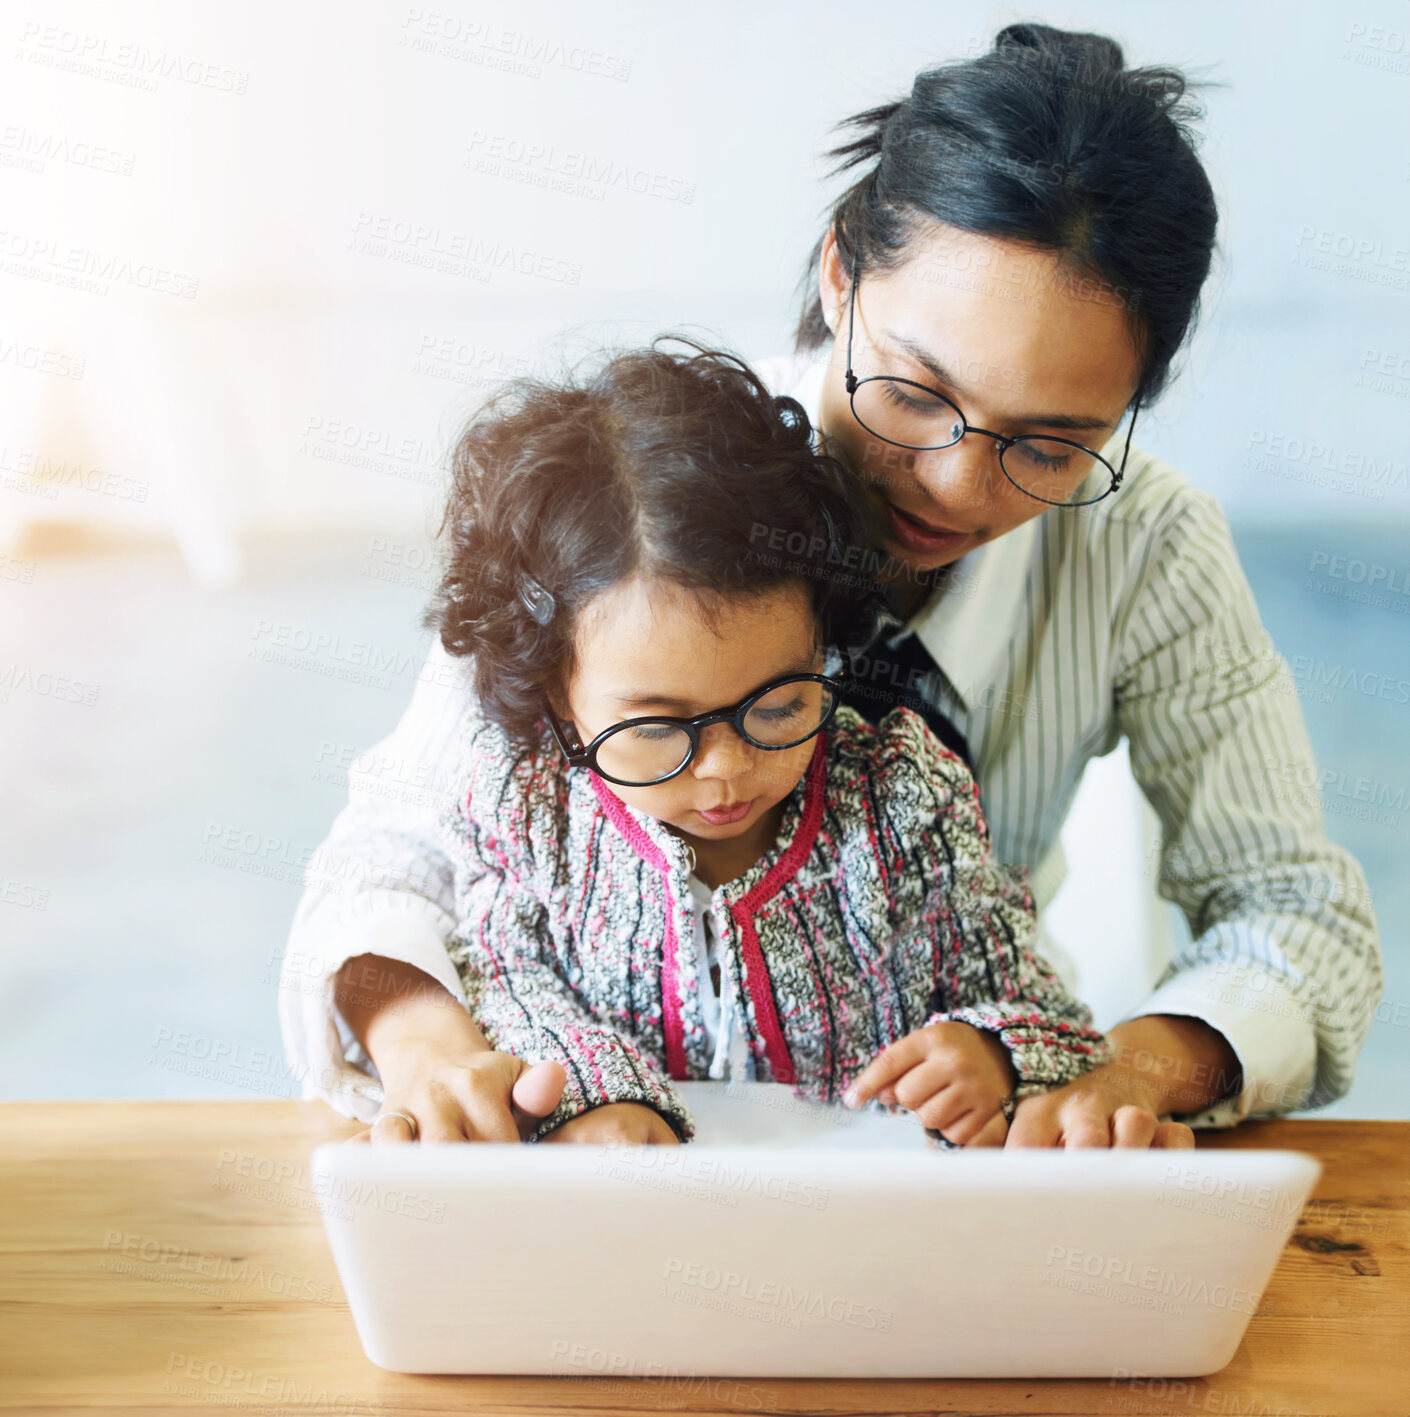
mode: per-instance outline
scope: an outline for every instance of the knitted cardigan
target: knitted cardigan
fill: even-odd
[[[712,906],[756,1077],[792,1085],[815,1100],[834,1101],[883,1048],[923,1025],[954,1018],[996,1034],[1010,1053],[1022,1096],[1064,1083],[1110,1056],[1104,1039],[1033,948],[1033,911],[1024,873],[993,863],[974,779],[911,710],[896,709],[874,727],[843,706],[817,742],[806,774],[786,800],[777,844],[747,872],[713,892]],[[497,726],[470,716],[461,733],[454,805],[441,820],[453,869],[458,926],[448,944],[474,1018],[494,1047],[528,1060],[557,1059],[568,1074],[562,1101],[534,1132],[533,1140],[595,1106],[631,1101],[652,1106],[688,1141],[694,1125],[668,1079],[707,1078],[710,1059],[702,1012],[702,989],[694,949],[687,845],[659,822],[625,805],[596,773],[565,767],[555,748],[514,748]]]

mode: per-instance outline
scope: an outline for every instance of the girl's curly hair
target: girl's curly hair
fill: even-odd
[[[583,610],[596,595],[636,575],[655,576],[695,592],[705,614],[725,596],[753,595],[793,582],[808,586],[822,641],[850,647],[868,639],[879,597],[845,569],[880,541],[872,504],[858,479],[838,461],[813,449],[810,420],[795,399],[772,397],[756,374],[730,354],[664,335],[648,348],[615,355],[559,384],[524,377],[508,383],[474,414],[452,452],[452,485],[439,532],[445,540],[445,572],[423,620],[451,655],[473,658],[472,683],[485,715],[524,746],[539,742],[545,707],[564,694],[573,662],[574,629]]]

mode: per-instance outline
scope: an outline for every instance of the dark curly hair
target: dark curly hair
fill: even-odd
[[[868,639],[880,601],[879,589],[854,569],[880,540],[872,503],[859,480],[834,458],[813,450],[811,422],[795,399],[774,397],[738,357],[665,335],[648,348],[614,355],[557,383],[522,377],[501,388],[472,417],[452,452],[453,481],[439,534],[446,540],[444,574],[423,620],[451,655],[473,658],[473,687],[485,714],[522,745],[540,742],[545,707],[563,696],[573,663],[574,630],[583,609],[600,593],[636,575],[653,575],[694,592],[707,619],[723,597],[755,595],[794,581],[808,587],[822,642],[854,647]]]

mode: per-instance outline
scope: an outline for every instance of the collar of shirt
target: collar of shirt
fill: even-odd
[[[998,675],[1023,611],[1029,570],[1038,534],[1038,519],[1033,519],[957,560],[944,586],[929,598],[893,638],[893,642],[913,632],[941,670],[962,707],[968,709]]]

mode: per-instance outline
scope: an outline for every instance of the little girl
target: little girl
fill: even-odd
[[[557,1060],[568,1076],[559,1106],[530,1133],[537,1140],[597,1109],[614,1108],[648,1141],[690,1140],[693,1127],[672,1080],[745,1078],[791,1084],[814,1100],[900,1104],[951,1144],[1002,1144],[1013,1098],[1065,1083],[1106,1057],[1104,1039],[1032,949],[1033,911],[1022,879],[992,863],[975,784],[967,769],[908,708],[869,723],[840,702],[845,649],[866,642],[872,610],[842,568],[874,541],[867,496],[840,464],[814,450],[807,416],[793,399],[777,399],[734,357],[695,349],[668,351],[658,345],[610,360],[585,382],[511,384],[476,417],[455,448],[447,572],[428,617],[450,654],[472,657],[477,706],[463,725],[453,807],[444,818],[459,927],[449,946],[473,1016],[494,1048],[526,1060]]]

